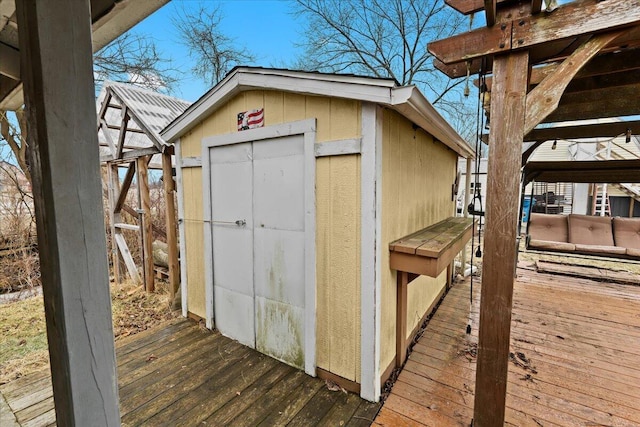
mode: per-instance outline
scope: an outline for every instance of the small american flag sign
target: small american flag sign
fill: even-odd
[[[238,113],[238,131],[246,130],[250,129],[259,128],[264,126],[264,108],[259,108],[261,109],[256,109]]]

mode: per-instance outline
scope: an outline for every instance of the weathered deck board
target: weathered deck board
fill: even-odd
[[[631,426],[640,425],[640,301],[640,287],[587,280],[583,278],[545,274],[520,268],[515,286],[512,319],[511,350],[516,356],[519,352],[529,362],[526,369],[510,362],[507,392],[506,424],[521,426],[570,426],[603,425]],[[446,297],[410,356],[375,424],[382,426],[425,425],[469,425],[473,412],[476,364],[473,354],[477,340],[480,284],[478,279],[474,284],[474,302],[470,310],[468,281],[454,286]],[[470,311],[473,331],[469,337],[465,333]]]
[[[363,401],[355,395],[329,391],[322,380],[310,377],[301,372],[220,335],[203,330],[189,320],[172,321],[160,328],[126,338],[118,343],[117,351],[120,405],[123,425],[167,425],[178,426],[205,423],[209,425],[279,425],[294,421],[300,425],[311,426],[340,425],[369,426],[381,406]],[[55,425],[55,416],[50,376],[45,371],[0,386],[1,392],[20,425],[37,427]]]

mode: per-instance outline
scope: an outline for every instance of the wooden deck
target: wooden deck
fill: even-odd
[[[117,353],[120,405],[123,425],[166,425],[177,426],[198,425],[221,426],[287,425],[292,426],[369,426],[380,406],[366,402],[353,394],[329,390],[324,381],[310,377],[302,372],[252,350],[218,334],[204,331],[189,320],[181,320],[160,329],[139,334],[119,343]],[[2,395],[20,426],[47,426],[56,424],[50,377],[48,371],[16,380],[0,387],[0,412],[4,412],[2,420],[3,427],[12,425],[4,418],[7,410],[2,408]]]
[[[529,269],[519,268],[514,293],[511,342],[512,359],[509,368],[506,424],[518,426],[640,426],[640,287],[591,281],[585,279],[537,273]],[[473,415],[479,297],[479,281],[474,281],[473,327],[470,339],[465,333],[469,310],[469,281],[453,286],[429,324],[426,331],[414,349],[375,422],[379,426],[469,426]]]

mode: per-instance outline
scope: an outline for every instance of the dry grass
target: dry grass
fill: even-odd
[[[33,372],[48,368],[49,364],[43,302],[42,295],[24,300],[0,305],[0,384],[6,383]],[[177,313],[170,311],[170,298],[163,283],[157,283],[155,293],[146,294],[141,286],[128,283],[111,287],[114,334],[117,340],[150,328],[166,320],[176,317]]]

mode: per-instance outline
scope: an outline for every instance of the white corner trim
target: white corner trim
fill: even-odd
[[[186,258],[187,260],[186,237],[186,233],[184,221],[185,214],[184,211],[184,202],[183,179],[181,161],[181,146],[179,138],[174,145],[176,161],[176,184],[178,208],[179,250],[180,248],[180,283],[181,295],[182,317],[188,317],[188,294],[187,271]]]
[[[357,154],[361,152],[361,138],[356,138],[354,139],[349,139],[330,141],[320,143],[316,143],[314,149],[315,153],[315,157],[334,156],[352,154]]]
[[[202,144],[202,172],[203,222],[204,252],[203,256],[205,269],[204,276],[205,300],[205,311],[206,309],[205,323],[207,328],[212,329],[214,322],[214,308],[213,275],[213,251],[211,213],[211,176],[209,154],[209,148]]]
[[[316,162],[314,149],[316,137],[316,118],[226,134],[206,137],[201,140],[202,152],[203,202],[205,233],[204,257],[205,263],[205,296],[207,311],[207,321],[213,323],[214,316],[213,307],[213,272],[214,266],[211,227],[211,209],[210,168],[209,153],[211,148],[228,145],[250,142],[258,143],[263,140],[294,135],[303,135],[304,144],[305,216],[305,329],[304,347],[305,357],[305,372],[312,376],[316,376],[316,189]]]
[[[376,104],[363,102],[362,107],[361,187],[361,315],[361,397],[370,401],[378,401],[380,396],[380,281],[378,256],[380,231],[379,210],[380,203],[378,189],[381,174],[379,158],[381,149],[381,130],[378,124],[381,118]]]
[[[201,167],[202,165],[202,161],[201,157],[197,156],[194,156],[190,157],[184,157],[181,159],[180,166],[182,168]]]
[[[305,372],[312,376],[316,377],[316,328],[317,310],[316,303],[317,299],[316,272],[316,160],[314,152],[314,148],[316,137],[316,120],[313,118],[311,125],[304,134],[304,157],[305,167],[304,171],[305,187],[305,198],[304,202],[305,210],[305,319]]]

